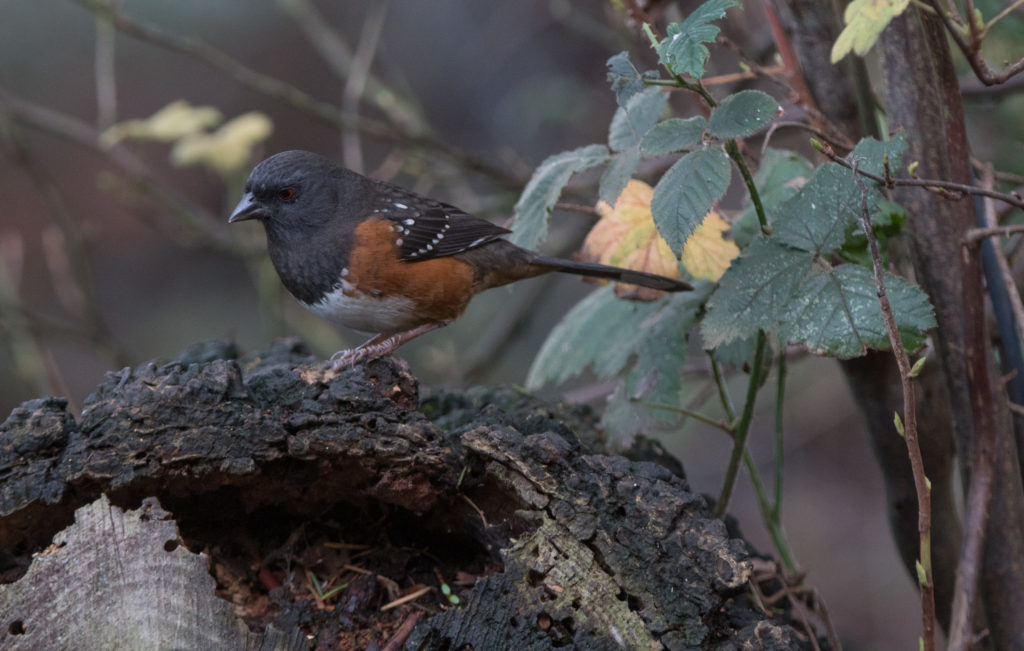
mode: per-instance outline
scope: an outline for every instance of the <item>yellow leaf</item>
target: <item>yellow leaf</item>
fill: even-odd
[[[888,24],[896,17],[903,13],[909,5],[910,0],[852,0],[847,6],[843,16],[846,26],[838,37],[831,52],[831,62],[836,63],[852,50],[857,54],[863,56],[875,43]]]
[[[270,136],[273,129],[272,121],[264,114],[257,112],[250,112],[233,118],[214,133],[196,133],[180,139],[171,152],[172,161],[178,166],[204,165],[223,175],[227,175],[247,167],[251,162],[253,147]]]
[[[585,239],[581,255],[583,259],[657,274],[673,278],[681,278],[678,263],[669,246],[657,231],[650,208],[653,191],[652,186],[632,178],[616,201],[614,207],[603,201],[596,205],[601,218]],[[661,296],[661,292],[620,283],[616,287],[616,294],[621,297],[642,300],[653,300]]]
[[[202,132],[220,123],[223,119],[220,111],[214,107],[204,106],[194,107],[184,100],[177,100],[167,105],[148,118],[139,120],[130,120],[114,125],[102,134],[100,141],[106,146],[111,146],[124,139],[155,140],[163,142],[171,142],[186,136]]]
[[[725,234],[731,227],[716,210],[712,210],[706,216],[704,220],[687,241],[682,252],[681,261],[688,272],[696,278],[714,281],[719,280],[734,258],[739,254],[739,249],[734,242],[724,239]]]

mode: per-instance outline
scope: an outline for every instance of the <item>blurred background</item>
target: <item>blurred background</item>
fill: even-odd
[[[607,86],[605,60],[624,49],[653,67],[650,51],[617,3],[576,0],[525,0],[513,3],[403,0],[369,3],[298,0],[112,0],[120,22],[75,0],[0,0],[4,33],[0,46],[0,307],[0,413],[39,395],[66,395],[75,411],[108,370],[174,357],[189,344],[224,337],[251,351],[282,335],[300,335],[321,356],[361,343],[363,334],[335,331],[286,296],[266,258],[263,230],[253,223],[227,227],[226,218],[253,163],[282,149],[309,149],[496,221],[506,221],[533,168],[550,154],[605,140],[616,101]],[[794,554],[824,599],[847,649],[912,648],[919,633],[919,605],[911,581],[899,563],[886,524],[882,489],[860,419],[833,361],[806,357],[792,361],[786,408],[786,497],[783,512]],[[546,277],[479,296],[462,320],[401,350],[424,387],[521,382],[547,332],[591,287],[571,277]],[[681,459],[696,490],[717,494],[730,444],[719,432],[691,425],[660,434],[667,448]],[[977,154],[1020,173],[1021,140],[992,135],[1021,127],[1019,102],[979,92],[970,111],[997,117],[971,126]],[[725,32],[750,58],[766,65],[774,62],[774,48],[759,2],[747,2],[744,11],[731,11]],[[595,218],[579,211],[555,213],[545,251],[570,256]],[[748,538],[765,551],[771,550],[747,482],[742,478],[732,508]],[[751,451],[770,477],[772,391],[766,390],[751,438]],[[572,387],[547,389],[547,399],[587,399],[599,408],[612,385],[585,378]],[[571,185],[563,200],[593,206],[596,177],[583,175]],[[734,54],[717,47],[712,53],[711,75],[736,72]],[[779,88],[758,84],[785,105],[789,119],[800,119]],[[772,145],[806,149],[806,137],[779,138]],[[666,10],[680,16],[697,2]],[[693,112],[674,98],[676,114]]]

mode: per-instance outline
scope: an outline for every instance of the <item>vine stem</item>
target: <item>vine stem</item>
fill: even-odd
[[[716,506],[714,516],[719,519],[725,515],[734,486],[740,462],[744,453],[746,441],[749,431],[763,368],[764,356],[767,340],[764,330],[758,332],[755,352],[742,413],[739,421],[734,431],[734,444],[723,483]]]
[[[903,397],[903,435],[907,448],[917,495],[919,543],[918,582],[921,589],[922,615],[922,650],[935,651],[935,609],[931,554],[931,514],[930,483],[926,475],[918,438],[914,384],[912,380],[910,360],[902,341],[884,285],[884,270],[868,207],[868,188],[857,168],[857,160],[849,163],[861,192],[861,211],[859,218],[868,243],[872,261],[877,295],[886,329],[898,367]]]

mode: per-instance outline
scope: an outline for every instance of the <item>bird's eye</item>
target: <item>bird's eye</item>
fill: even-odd
[[[294,199],[296,195],[294,188],[289,187],[282,189],[277,193],[279,198],[284,201],[290,201]]]

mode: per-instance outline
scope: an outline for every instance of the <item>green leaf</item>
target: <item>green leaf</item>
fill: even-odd
[[[858,161],[858,169],[877,175],[882,175],[884,171],[884,159],[888,155],[890,170],[900,170],[902,155],[907,149],[906,132],[900,131],[889,140],[881,141],[868,137],[860,140],[850,156]]]
[[[696,150],[680,158],[661,178],[654,189],[651,208],[659,232],[665,239],[675,254],[679,256],[686,241],[713,206],[724,194],[728,187],[731,175],[730,160],[720,148]]]
[[[890,347],[871,271],[857,265],[845,264],[813,275],[807,278],[788,310],[783,328],[788,340],[806,344],[812,353],[848,358],[863,354],[868,348],[885,349]],[[925,342],[925,331],[936,326],[933,312],[926,296],[921,290],[904,279],[890,274],[885,274],[884,281],[886,290],[903,343],[909,354],[918,351]]]
[[[609,132],[609,146],[614,151],[623,151],[638,146],[646,133],[652,128],[664,112],[667,102],[667,94],[662,92],[660,88],[653,87],[633,95],[627,102],[625,106],[618,108],[611,122]]]
[[[535,171],[515,207],[516,218],[510,240],[519,246],[533,250],[546,233],[548,216],[566,184],[574,174],[606,162],[609,156],[608,148],[603,145],[591,145],[554,155],[545,160]]]
[[[720,139],[743,138],[753,135],[770,124],[780,112],[781,108],[776,100],[765,93],[755,90],[744,90],[725,97],[713,111],[709,119],[709,130],[712,135]]]
[[[775,236],[791,246],[823,254],[831,253],[842,246],[848,239],[850,231],[856,231],[863,208],[861,188],[851,170],[834,163],[827,163],[816,170],[808,181],[795,195],[772,211],[775,215],[772,224]],[[869,138],[862,139],[851,155],[861,170],[876,174],[883,173],[884,160],[887,156],[892,167],[899,168],[902,153],[906,147],[905,135],[901,133],[891,140],[882,142]],[[872,223],[879,219],[879,203],[883,198],[877,183],[868,179],[862,179],[868,189],[867,206]]]
[[[848,230],[855,222],[862,210],[862,194],[851,170],[834,163],[826,163],[817,169],[806,184],[792,197],[777,208],[772,225],[775,237],[781,242],[797,248],[822,254],[826,254],[842,246]],[[875,212],[881,195],[873,183],[868,185],[868,212]]]
[[[622,52],[608,59],[607,63],[608,73],[607,77],[612,90],[615,94],[618,106],[625,106],[630,98],[635,94],[644,90],[645,86],[644,80],[658,77],[656,71],[648,71],[641,73],[632,63],[627,52]]]
[[[703,134],[707,127],[707,121],[701,116],[696,116],[688,119],[672,118],[658,123],[646,133],[641,143],[642,153],[646,156],[658,156],[685,150],[701,142]]]
[[[814,166],[805,158],[794,152],[769,148],[763,156],[758,170],[754,177],[754,182],[770,222],[774,222],[774,212],[779,205],[791,197],[807,182],[814,170]],[[741,248],[745,247],[760,234],[760,227],[753,205],[748,199],[742,214],[734,223],[732,231],[733,239]]]
[[[640,160],[640,149],[638,145],[614,155],[601,178],[599,188],[599,198],[613,206],[629,180],[637,170]]]
[[[693,291],[671,295],[663,301],[660,309],[646,317],[636,328],[643,334],[636,349],[637,361],[627,377],[627,387],[633,397],[657,403],[676,404],[682,388],[682,369],[688,353],[688,337],[704,304],[714,288],[714,283],[699,282]]]
[[[635,348],[636,342],[644,335],[636,325],[661,307],[661,302],[643,303],[618,299],[610,285],[596,290],[574,307],[551,332],[534,361],[526,380],[527,387],[534,389],[546,383],[559,383],[582,372],[590,366],[599,377],[608,377],[622,370]]]
[[[838,37],[831,51],[831,62],[836,63],[852,50],[861,57],[868,52],[891,21],[905,11],[911,0],[852,0],[847,6],[843,16],[846,26]]]
[[[743,251],[732,263],[719,282],[719,286],[708,302],[708,312],[702,323],[702,334],[706,348],[710,349],[738,339],[752,336],[760,329],[771,330],[784,319],[794,296],[811,270],[812,254],[779,244],[773,239],[759,238]]]
[[[696,79],[703,77],[705,62],[710,53],[704,43],[713,41],[720,31],[718,26],[709,23],[724,17],[727,9],[740,5],[736,0],[710,0],[697,8],[681,23],[669,25],[667,29],[667,36],[657,47],[660,61],[674,74],[687,74]]]

